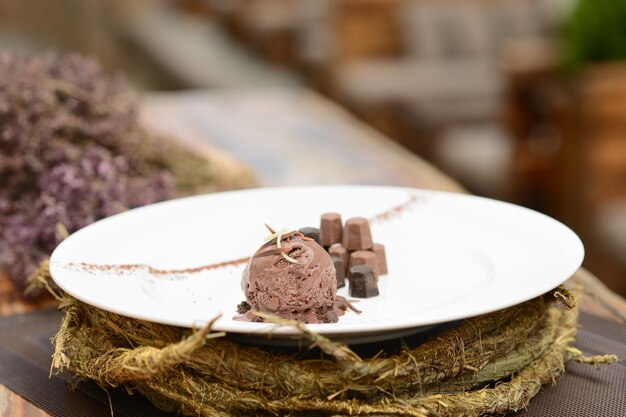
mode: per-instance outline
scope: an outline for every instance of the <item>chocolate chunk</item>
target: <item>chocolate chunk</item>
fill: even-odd
[[[340,214],[336,213],[326,213],[321,216],[320,227],[320,238],[322,246],[328,247],[336,243],[340,243],[342,239],[343,230],[342,226],[342,222]]]
[[[378,243],[374,243],[372,250],[376,257],[376,271],[378,276],[384,275],[388,273],[387,261],[386,258],[385,249],[384,245]]]
[[[321,245],[320,235],[320,231],[318,228],[312,227],[305,227],[298,230],[301,233],[306,237],[313,239],[317,244]]]
[[[376,278],[378,275],[376,260],[376,256],[373,251],[362,250],[351,252],[350,256],[349,267],[351,268],[358,265],[366,265],[371,267],[374,271]]]
[[[338,317],[333,307],[323,306],[315,309],[316,316],[318,321],[322,323],[334,323],[338,321]]]
[[[335,267],[336,273],[337,284],[337,288],[341,288],[345,286],[345,269],[344,264],[342,259],[336,256],[331,256],[331,258]]]
[[[251,308],[250,304],[246,301],[243,301],[237,305],[237,311],[239,314],[243,314],[249,311]]]
[[[338,322],[338,317],[335,311],[331,309],[332,310],[327,311],[325,315],[324,316],[323,322],[326,323],[334,323]]]
[[[348,271],[349,259],[349,254],[347,250],[340,244],[333,244],[328,250],[329,255],[332,257],[339,257],[343,261],[344,271],[344,275],[347,275]]]
[[[376,276],[372,267],[367,265],[358,265],[350,268],[349,283],[349,290],[350,296],[360,298],[368,298],[380,295],[379,294]]]
[[[360,217],[354,217],[356,218],[347,219],[343,236],[343,246],[349,251],[372,249],[373,243],[369,223],[367,219]]]

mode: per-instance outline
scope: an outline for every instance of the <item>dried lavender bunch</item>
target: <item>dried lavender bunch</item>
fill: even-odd
[[[52,54],[23,58],[0,54],[0,264],[17,284],[23,287],[27,276],[34,271],[38,263],[47,257],[62,238],[57,231],[57,225],[62,224],[71,232],[99,219],[127,209],[172,197],[176,191],[175,177],[169,169],[171,145],[156,140],[138,125],[136,97],[130,93],[120,76],[108,77],[95,61],[75,54],[62,55]]]

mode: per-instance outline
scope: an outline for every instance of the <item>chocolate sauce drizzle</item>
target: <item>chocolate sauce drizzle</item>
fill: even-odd
[[[72,269],[77,268],[86,271],[95,271],[110,272],[122,274],[126,272],[145,271],[152,275],[157,276],[189,275],[215,269],[244,264],[248,262],[250,257],[241,258],[195,267],[179,269],[159,269],[146,264],[104,264],[76,263],[67,263],[62,266]],[[405,202],[397,206],[395,206],[368,219],[371,224],[386,222],[398,217],[405,212],[419,200],[419,195],[413,195]]]

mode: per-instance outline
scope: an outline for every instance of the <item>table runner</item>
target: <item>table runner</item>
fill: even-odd
[[[48,379],[52,349],[49,338],[58,330],[62,314],[52,309],[47,309],[31,313],[0,318],[0,382],[54,417],[111,416],[111,406],[116,417],[171,416],[158,410],[140,395],[129,396],[123,389],[103,389],[92,382],[82,382],[74,390],[70,390],[64,376],[54,376]],[[516,414],[525,417],[537,417],[561,415],[626,416],[626,364],[622,361],[598,368],[569,361],[567,365],[567,372],[557,380],[557,386],[548,386],[532,400],[527,410]],[[587,314],[582,313],[580,317],[581,328],[575,345],[586,354],[615,353],[621,358],[626,358],[626,326]]]

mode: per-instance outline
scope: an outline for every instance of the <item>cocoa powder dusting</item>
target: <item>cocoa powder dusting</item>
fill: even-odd
[[[419,200],[419,195],[412,195],[407,201],[397,206],[391,208],[368,219],[370,224],[378,223],[382,223],[390,220],[401,215],[409,209],[413,205]]]
[[[77,267],[87,271],[94,271],[115,272],[119,273],[142,270],[156,276],[173,275],[185,275],[199,273],[204,271],[243,264],[249,261],[250,257],[241,258],[195,267],[180,269],[158,269],[146,264],[108,264],[70,263],[65,265],[70,268]],[[388,221],[399,216],[406,211],[420,199],[417,195],[413,195],[409,200],[397,206],[391,208],[370,218],[369,223],[380,223]],[[295,235],[303,236],[299,232],[293,231],[284,235],[283,238]],[[265,245],[277,243],[275,239],[265,243]],[[350,308],[354,309],[351,305]]]
[[[246,257],[233,260],[184,269],[158,269],[146,264],[114,264],[116,265],[80,263],[78,264],[70,263],[67,264],[68,267],[75,267],[77,266],[84,270],[91,271],[118,272],[127,272],[131,271],[144,270],[155,276],[170,275],[185,275],[197,273],[208,270],[216,269],[230,266],[234,266],[246,263],[250,258]]]

